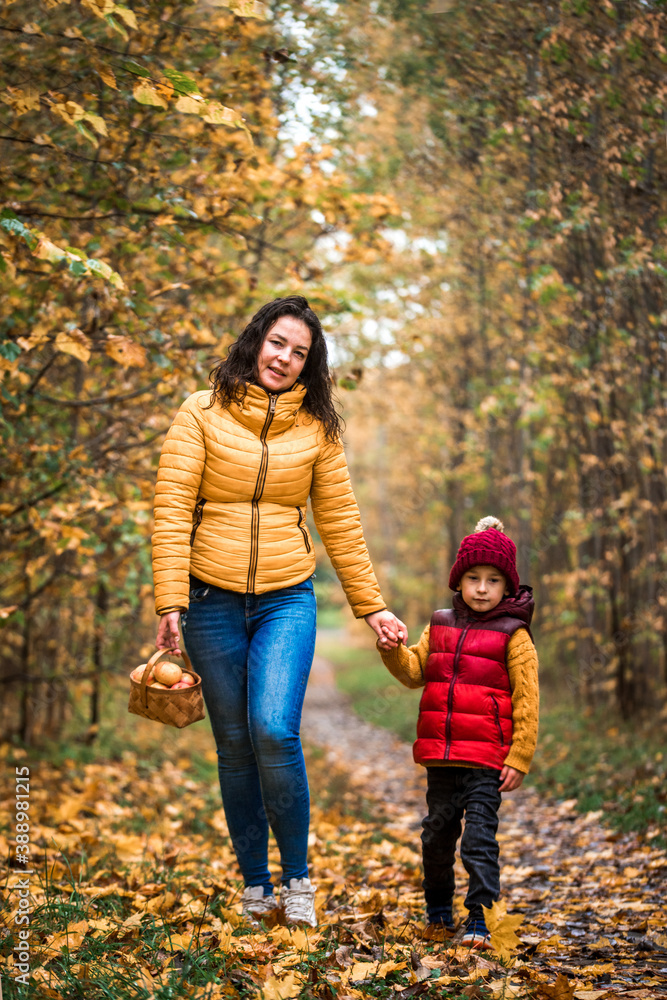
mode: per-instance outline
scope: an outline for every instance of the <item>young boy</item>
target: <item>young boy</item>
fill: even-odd
[[[459,853],[470,880],[465,903],[469,916],[462,942],[476,948],[488,947],[491,941],[482,910],[500,896],[499,849],[496,837],[501,793],[518,789],[530,767],[536,743],[538,723],[538,660],[529,627],[534,607],[531,587],[520,586],[516,565],[516,547],[497,518],[486,517],[462,541],[450,575],[454,609],[436,611],[416,646],[387,649],[381,638],[376,644],[389,671],[409,688],[425,686],[420,705],[414,760],[427,767],[427,816],[423,822],[422,845],[425,899],[429,923],[453,932],[454,857],[464,815],[465,825]]]

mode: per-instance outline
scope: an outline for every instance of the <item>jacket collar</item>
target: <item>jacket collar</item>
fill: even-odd
[[[307,392],[307,387],[297,382],[292,388],[279,394],[271,394],[261,386],[248,383],[246,394],[241,403],[232,402],[229,406],[229,411],[234,418],[254,433],[259,436],[264,428],[270,409],[272,395],[275,400],[275,409],[267,436],[272,437],[278,433],[282,433],[294,424]]]

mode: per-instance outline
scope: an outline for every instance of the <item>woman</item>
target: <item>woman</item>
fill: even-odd
[[[201,681],[217,747],[222,798],[230,834],[245,883],[241,911],[252,920],[277,906],[267,864],[269,825],[277,839],[282,863],[281,903],[287,922],[315,925],[314,892],[307,869],[309,794],[299,731],[304,694],[314,652],[316,607],[312,581],[315,559],[305,516],[310,494],[315,522],[356,617],[363,617],[389,650],[406,637],[406,627],[385,608],[367,551],[340,439],[341,425],[332,400],[326,345],[319,321],[303,296],[289,296],[266,304],[258,311],[211,376],[213,390],[194,393],[182,405],[169,431],[162,450],[156,490],[153,562],[157,613],[161,616],[156,646],[179,650],[179,617],[187,650]]]

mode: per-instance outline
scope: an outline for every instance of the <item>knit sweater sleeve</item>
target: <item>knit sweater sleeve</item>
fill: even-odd
[[[386,667],[402,684],[409,688],[418,688],[425,685],[424,673],[429,653],[429,637],[430,629],[428,625],[416,645],[408,647],[401,643],[395,649],[385,650],[379,644],[379,639],[376,645]]]
[[[539,706],[538,661],[535,647],[526,629],[520,628],[511,636],[507,650],[507,665],[512,693],[512,708],[513,734],[511,747],[504,763],[523,773],[528,773],[536,746],[538,729]]]

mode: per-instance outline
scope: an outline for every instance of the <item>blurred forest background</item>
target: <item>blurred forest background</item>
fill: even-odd
[[[662,0],[450,0],[308,0],[304,3],[200,0],[115,3],[110,0],[14,0],[0,13],[0,354],[2,514],[1,733],[27,741],[61,732],[76,699],[84,705],[92,740],[100,719],[104,675],[126,673],[153,632],[149,546],[155,469],[163,435],[184,396],[207,385],[208,372],[260,304],[280,294],[304,293],[324,320],[335,361],[350,463],[371,553],[388,603],[414,629],[448,601],[447,576],[458,542],[486,513],[500,516],[518,546],[521,578],[535,587],[543,675],[564,697],[634,719],[664,711],[667,663],[666,457],[667,9]],[[318,575],[321,607],[335,606],[340,597],[324,565]]]

